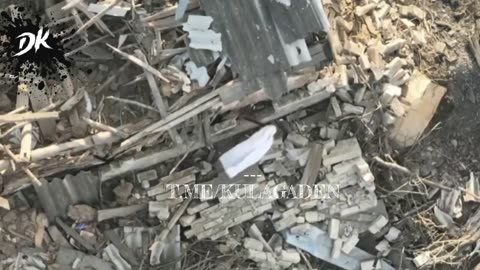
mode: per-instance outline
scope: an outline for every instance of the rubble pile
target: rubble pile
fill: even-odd
[[[185,0],[173,1],[98,1],[68,0],[47,2],[41,18],[53,33],[56,27],[68,27],[59,34],[63,42],[75,47],[63,53],[75,61],[61,81],[29,76],[19,78],[4,97],[15,96],[15,100],[0,105],[1,194],[0,207],[10,211],[0,222],[9,225],[7,236],[0,237],[0,269],[198,269],[323,269],[325,263],[349,270],[396,269],[405,261],[395,262],[388,256],[401,237],[401,231],[387,211],[383,196],[378,196],[379,177],[374,176],[372,161],[410,175],[408,169],[365,152],[365,144],[379,132],[387,131],[396,147],[411,146],[417,142],[430,122],[446,90],[419,72],[414,52],[428,43],[423,22],[427,13],[419,7],[379,0],[357,1],[276,0],[266,1]],[[443,225],[452,228],[460,210],[448,208],[462,193],[447,194],[443,190],[442,197],[434,213],[443,213]],[[33,209],[30,220],[21,215],[26,235],[20,238],[10,226],[14,213]],[[14,255],[7,245],[14,237],[23,239]],[[418,267],[431,261],[430,252],[414,259]],[[206,254],[189,249],[196,243],[207,243]],[[233,258],[230,263],[213,268],[210,261]],[[45,90],[39,92],[31,82],[44,79]],[[204,262],[192,262],[190,253],[207,257]],[[364,126],[354,132],[352,126],[360,119]],[[401,257],[418,255],[402,249]],[[26,248],[25,239],[31,240],[31,248]],[[11,5],[6,14],[17,10]],[[478,199],[473,191],[470,200]],[[446,52],[439,44],[437,51]]]
[[[311,92],[319,91],[323,89],[335,89],[335,96],[330,99],[332,119],[344,117],[348,115],[359,115],[364,123],[369,126],[371,137],[378,127],[384,126],[390,129],[390,135],[394,142],[403,146],[411,146],[419,137],[430,120],[446,90],[441,87],[428,86],[432,82],[418,71],[413,52],[427,44],[427,35],[422,23],[426,15],[425,11],[415,5],[405,5],[380,1],[365,1],[357,5],[352,1],[335,3],[327,1],[325,5],[332,27],[329,38],[336,64],[333,70],[328,70],[316,81],[309,84],[307,89]],[[334,137],[339,128],[324,127],[320,134],[324,137]],[[429,101],[422,100],[421,96],[429,96]],[[412,121],[420,122],[417,127],[413,127]],[[424,108],[425,112],[418,112],[420,107]]]

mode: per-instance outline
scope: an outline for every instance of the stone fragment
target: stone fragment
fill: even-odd
[[[349,254],[353,249],[359,241],[358,233],[355,229],[343,244],[342,249],[342,250],[345,254]]]
[[[342,106],[342,112],[346,115],[352,114],[357,115],[362,115],[364,112],[364,107],[354,105],[347,103],[343,103]]]
[[[398,239],[401,233],[401,232],[398,228],[394,227],[391,227],[388,232],[385,236],[386,239],[390,242],[392,242]]]
[[[333,218],[329,220],[328,229],[328,234],[331,239],[337,239],[339,238],[340,222],[338,219],[335,219]]]
[[[294,264],[298,264],[301,260],[300,254],[294,249],[287,249],[281,251],[280,260],[290,262]]]
[[[401,103],[397,97],[394,97],[390,103],[390,105],[389,105],[391,110],[395,116],[400,117],[404,115],[406,111],[405,105]]]
[[[262,242],[253,238],[250,238],[248,237],[244,239],[244,246],[247,250],[248,249],[254,250],[261,251],[263,250],[263,246]]]
[[[405,17],[413,18],[417,19],[422,20],[425,18],[426,14],[422,9],[418,7],[413,5],[408,5],[410,6],[400,6],[399,8],[399,12],[400,16]]]
[[[115,195],[120,202],[126,202],[127,200],[130,196],[132,192],[133,188],[133,184],[129,182],[123,182],[117,186],[113,189],[113,191]]]
[[[341,250],[343,242],[341,239],[335,239],[333,242],[333,244],[331,252],[331,257],[334,258],[334,259],[339,257],[341,253]]]
[[[443,42],[435,42],[434,47],[436,52],[439,54],[443,55],[445,52],[446,48],[446,44]]]
[[[382,256],[387,256],[390,251],[391,251],[391,247],[389,243],[385,238],[384,240],[380,241],[374,248],[382,254]]]
[[[402,39],[399,38],[391,41],[385,45],[383,52],[384,55],[388,55],[393,53],[401,49],[405,46],[406,42],[406,40]]]
[[[273,224],[275,231],[279,232],[284,230],[292,226],[296,223],[297,217],[294,215],[289,215],[285,216],[282,216],[284,217]]]
[[[157,180],[158,178],[157,171],[153,169],[145,171],[138,173],[137,172],[136,178],[137,176],[137,180],[139,183],[143,183],[145,181],[150,181]]]
[[[363,6],[357,6],[355,9],[355,15],[359,17],[361,17],[372,11],[376,8],[377,4],[373,3],[368,4]]]
[[[195,221],[196,217],[195,215],[185,215],[181,217],[179,221],[180,223],[183,227],[187,227],[189,226]]]
[[[401,96],[402,92],[402,90],[400,87],[390,84],[384,84],[382,88],[382,94],[380,97],[380,102],[385,106],[389,105],[393,98]]]
[[[299,147],[306,147],[304,146],[308,145],[309,141],[307,138],[297,133],[289,133],[286,139],[287,140],[291,142],[296,146]]]
[[[370,225],[368,229],[370,233],[375,234],[379,232],[388,222],[388,219],[383,216],[384,215],[379,215]]]
[[[334,113],[337,118],[342,116],[342,112],[340,106],[340,105],[336,97],[334,96],[333,95],[330,99],[330,103],[334,112]]]
[[[309,223],[314,223],[322,221],[326,219],[326,215],[317,211],[307,211],[305,214],[305,220]]]
[[[73,205],[68,207],[68,211],[67,214],[70,218],[79,223],[91,222],[96,220],[97,216],[97,210],[87,205],[82,204],[80,205]]]
[[[365,46],[359,43],[356,43],[350,40],[349,39],[346,43],[345,41],[344,50],[345,52],[356,56],[362,56],[365,50]]]

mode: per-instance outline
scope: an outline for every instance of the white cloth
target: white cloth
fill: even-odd
[[[260,161],[267,152],[269,151],[273,144],[275,134],[277,130],[274,125],[270,125],[264,127],[252,135],[251,137],[237,145],[225,153],[220,157],[220,161],[225,170],[227,175],[231,178],[234,177],[244,170]]]

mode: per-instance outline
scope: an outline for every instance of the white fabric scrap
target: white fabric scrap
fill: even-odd
[[[269,151],[273,144],[275,134],[277,130],[274,125],[269,125],[264,127],[255,133],[248,139],[235,146],[220,157],[220,161],[225,170],[227,175],[231,178],[234,177],[244,170],[260,161],[267,152]]]
[[[210,80],[210,76],[208,75],[207,68],[203,66],[201,67],[197,67],[195,63],[191,61],[190,61],[185,64],[185,66],[186,70],[188,75],[189,75],[191,80],[196,80],[198,83],[200,87],[205,87],[209,81]]]

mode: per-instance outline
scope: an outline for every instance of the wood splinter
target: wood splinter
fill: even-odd
[[[43,119],[58,119],[59,117],[59,112],[38,112],[34,113],[29,112],[20,114],[4,115],[0,115],[0,123],[10,123],[28,121],[35,121]]]
[[[141,67],[159,78],[164,81],[168,83],[170,83],[170,81],[158,70],[147,64],[138,58],[132,55],[130,55],[118,49],[107,43],[106,45],[110,48],[115,52],[119,54],[123,57],[129,60],[133,63]]]
[[[124,139],[128,137],[128,134],[113,127],[97,122],[85,117],[82,117],[82,120],[86,122],[89,126],[98,130],[104,131],[108,131],[113,133]]]

